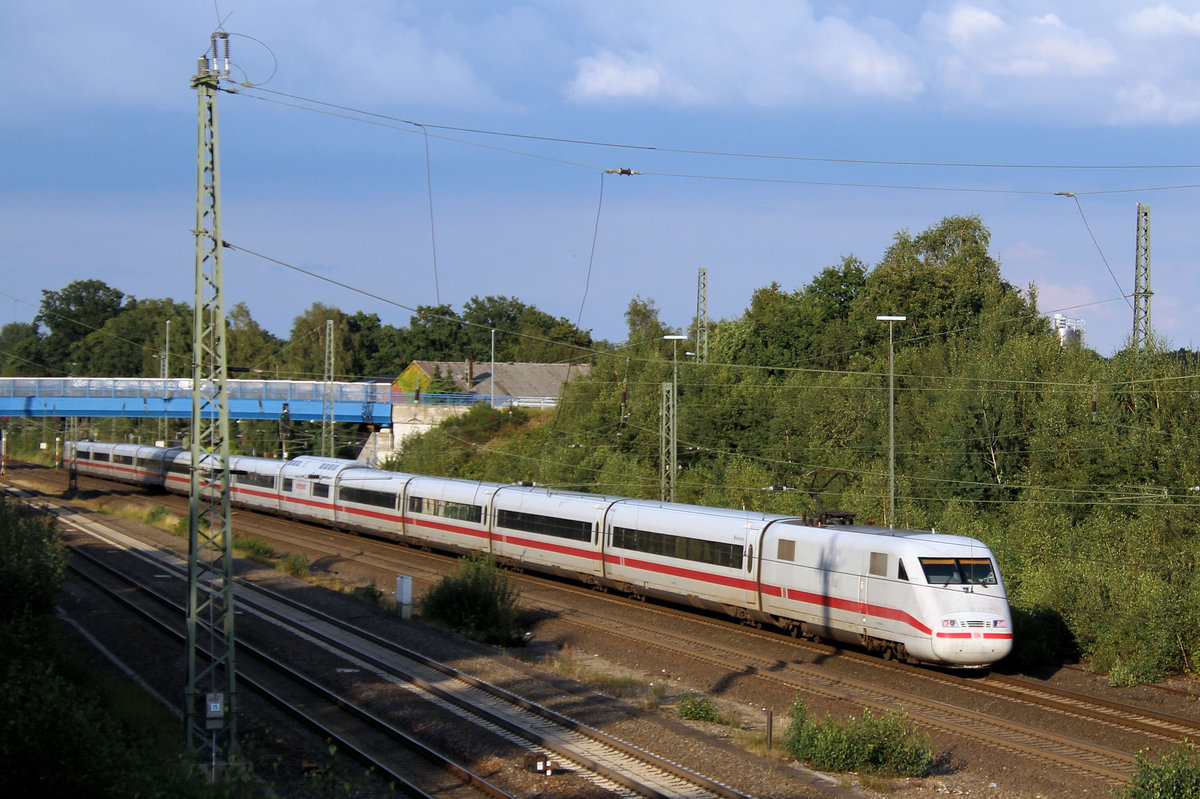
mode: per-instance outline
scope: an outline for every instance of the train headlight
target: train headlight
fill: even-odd
[[[941,623],[943,628],[955,628],[959,625],[956,619],[943,619]]]
[[[1008,624],[1006,619],[995,619],[992,624],[993,628],[1007,628]]]

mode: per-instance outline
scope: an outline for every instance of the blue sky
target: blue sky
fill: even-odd
[[[741,316],[755,289],[775,282],[792,291],[848,254],[874,265],[900,229],[917,233],[951,214],[978,214],[992,232],[992,251],[1009,283],[1039,290],[1039,309],[1084,319],[1086,343],[1107,356],[1120,347],[1131,331],[1137,202],[1151,206],[1152,326],[1173,347],[1200,347],[1200,226],[1194,221],[1200,183],[1200,2],[719,2],[707,0],[544,0],[510,1],[283,0],[10,0],[0,7],[0,165],[0,323],[32,320],[43,290],[94,277],[137,297],[192,298],[197,96],[188,83],[217,26],[231,34],[232,86],[254,84],[219,98],[224,237],[239,249],[225,254],[227,304],[244,300],[257,321],[281,336],[313,301],[373,313],[403,327],[415,306],[447,303],[458,311],[471,296],[510,295],[616,342],[625,338],[624,310],[634,296],[655,302],[666,325],[685,328],[695,312],[697,269],[707,268],[710,317]],[[249,254],[246,249],[390,299],[382,303]]]

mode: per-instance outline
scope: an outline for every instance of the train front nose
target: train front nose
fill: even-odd
[[[1011,652],[1013,643],[1011,618],[1006,615],[990,613],[952,613],[940,617],[933,631],[932,647],[935,654],[942,662],[956,665],[980,667],[990,665],[1002,659]]]

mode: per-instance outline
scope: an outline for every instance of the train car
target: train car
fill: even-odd
[[[176,451],[157,447],[132,444],[89,441],[68,442],[63,460],[72,466],[81,474],[156,488],[164,488],[165,463]]]
[[[406,486],[413,479],[412,475],[372,470],[351,469],[345,472],[339,481],[335,498],[335,523],[336,527],[374,534],[397,540],[403,540],[403,498]]]
[[[790,632],[859,644],[887,656],[906,660],[974,666],[992,664],[1007,655],[1012,645],[1011,614],[998,570],[986,546],[971,538],[920,531],[858,526],[815,527],[791,520],[771,526],[762,539],[759,581],[763,615]]]
[[[231,455],[231,500],[239,505],[380,536],[427,548],[466,554],[486,553],[513,567],[557,574],[639,597],[655,597],[724,613],[754,625],[773,624],[790,633],[859,644],[886,657],[962,667],[987,666],[1006,656],[1012,648],[1012,621],[1003,583],[991,552],[981,541],[960,536],[850,524],[818,524],[796,517],[551,490],[545,488],[403,474],[372,469],[354,461],[306,456],[286,461]],[[189,492],[190,452],[122,444],[77,441],[68,451],[81,474]]]
[[[502,562],[535,568],[564,577],[574,578],[591,585],[607,585],[602,554],[602,538],[605,516],[614,504],[625,500],[617,497],[549,490],[531,486],[507,485],[496,488],[492,495],[491,552]]]
[[[640,500],[628,500],[613,505],[606,520],[604,559],[607,579],[619,588],[635,595],[681,600],[699,607],[725,611],[736,617],[745,618],[748,610],[757,607],[757,587],[754,580],[755,546],[763,528],[775,520],[785,518],[760,513]]]
[[[285,515],[317,521],[332,526],[335,522],[334,497],[337,482],[349,471],[371,471],[363,464],[353,461],[307,455],[303,455],[285,462],[279,470],[279,512]]]
[[[405,540],[418,542],[421,546],[464,554],[491,554],[491,540],[488,511],[492,495],[501,486],[497,484],[416,475],[407,483],[403,503],[403,522],[401,535]]]
[[[286,462],[282,460],[252,456],[232,455],[230,459],[230,491],[232,503],[253,509],[275,514],[280,513],[280,498],[281,472]]]

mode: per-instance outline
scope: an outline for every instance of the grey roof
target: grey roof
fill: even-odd
[[[439,373],[457,382],[462,393],[516,397],[560,397],[564,383],[571,378],[590,373],[590,364],[581,364],[496,362],[494,388],[492,386],[492,363],[485,361],[414,361],[419,368],[431,377]]]

